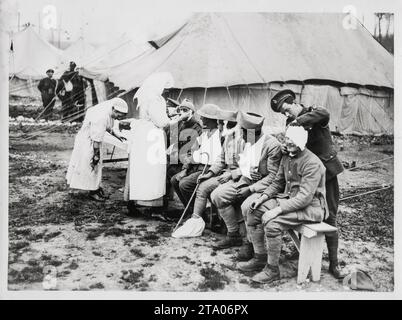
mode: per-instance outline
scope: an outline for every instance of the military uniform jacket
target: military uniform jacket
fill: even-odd
[[[196,138],[202,134],[202,128],[198,121],[193,117],[187,121],[181,121],[177,124],[169,127],[166,131],[167,136],[169,145],[173,145],[171,154],[169,159],[175,159],[180,160],[179,153],[183,157],[191,156],[192,149],[196,148],[197,142]],[[183,147],[187,148],[182,150]]]
[[[318,106],[313,106],[308,108],[305,107],[301,113],[296,119],[297,125],[303,126],[308,132],[308,139],[306,147],[316,155],[323,163],[326,169],[326,179],[327,181],[339,174],[344,170],[342,164],[338,158],[329,127],[330,116],[328,112],[324,107]],[[288,124],[293,120],[288,119],[286,124]]]
[[[273,181],[278,171],[279,166],[282,154],[279,141],[271,135],[267,134],[265,136],[258,168],[258,172],[262,175],[262,179],[254,183],[253,181],[242,175],[240,169],[232,171],[232,177],[234,181],[238,180],[238,187],[246,186],[250,186],[250,190],[253,192],[263,192],[268,185]]]
[[[232,172],[232,178],[239,178],[236,174],[238,168],[239,156],[243,150],[245,145],[245,142],[242,136],[237,132],[233,132],[225,137],[222,147],[222,151],[220,156],[217,160],[209,169],[215,176],[219,175],[222,171],[226,170]]]
[[[42,95],[42,96],[49,97],[53,97],[55,96],[56,84],[57,83],[55,79],[51,79],[47,77],[48,78],[45,78],[41,79],[38,85],[38,88]]]
[[[305,149],[299,155],[293,158],[285,154],[281,160],[278,172],[273,182],[265,189],[264,193],[270,199],[277,198],[283,213],[296,212],[299,220],[302,221],[321,222],[328,216],[328,212],[325,195],[325,168],[320,159],[309,150]]]

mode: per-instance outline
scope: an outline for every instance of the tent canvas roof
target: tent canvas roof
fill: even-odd
[[[96,54],[92,56],[81,64],[81,74],[90,78],[95,78],[101,80],[105,80],[108,78],[110,71],[120,65],[144,55],[148,54],[155,50],[149,43],[140,44],[135,42],[126,36],[122,36],[120,39],[97,50]]]
[[[78,66],[86,60],[91,56],[94,55],[95,47],[87,42],[82,38],[79,38],[76,42],[72,43],[68,48],[64,50],[63,55],[65,57],[65,61],[67,64],[71,61],[75,61]]]
[[[9,54],[9,58],[10,74],[22,79],[40,79],[46,76],[46,70],[50,68],[55,69],[55,73],[57,73],[57,67],[61,61],[62,57],[62,51],[56,48],[50,44],[33,30],[35,29],[31,26],[11,36],[13,50]]]
[[[393,88],[393,56],[382,47],[358,21],[355,29],[348,29],[343,26],[345,14],[333,13],[324,14],[306,13],[197,13],[179,32],[162,47],[151,54],[139,59],[128,62],[113,70],[109,79],[120,87],[126,89],[138,87],[149,74],[159,71],[170,71],[175,78],[175,88],[206,87],[223,87],[243,84],[262,83],[281,81],[303,81],[313,79],[319,79],[351,84],[380,86]]]

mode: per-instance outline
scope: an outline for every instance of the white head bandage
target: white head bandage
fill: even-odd
[[[126,102],[123,99],[119,98],[114,98],[110,101],[112,101],[112,106],[113,104],[114,109],[122,113],[128,113],[128,106]]]
[[[291,140],[296,146],[300,148],[302,152],[305,148],[307,142],[308,134],[306,130],[302,127],[298,126],[289,126],[286,131],[286,132],[285,136]]]

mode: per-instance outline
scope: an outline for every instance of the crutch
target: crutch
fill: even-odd
[[[184,217],[187,212],[188,208],[189,208],[192,201],[198,189],[200,183],[197,183],[197,184],[183,212],[178,222],[173,230],[174,233],[178,228]],[[201,155],[204,154],[207,156],[207,162],[204,167],[201,174],[202,175],[204,174],[209,163],[209,153],[203,152],[199,154]]]

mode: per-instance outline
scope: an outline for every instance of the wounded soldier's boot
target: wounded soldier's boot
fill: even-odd
[[[254,254],[254,251],[252,243],[251,243],[248,241],[244,243],[240,249],[240,250],[236,258],[237,258],[238,261],[248,261],[253,258]]]
[[[267,264],[263,270],[259,273],[254,276],[251,280],[258,283],[268,284],[272,282],[280,279],[280,275],[279,266],[275,266]]]
[[[242,238],[239,232],[235,232],[237,233],[228,233],[226,237],[222,240],[216,243],[213,247],[214,249],[219,250],[242,245]]]
[[[236,267],[240,270],[245,272],[260,271],[265,267],[267,260],[267,255],[265,254],[255,254],[253,258],[250,260],[246,262],[239,262]]]

